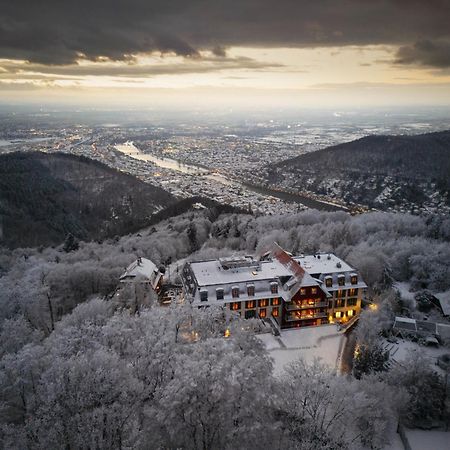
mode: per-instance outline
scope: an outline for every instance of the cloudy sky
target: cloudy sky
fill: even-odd
[[[401,104],[450,105],[450,0],[108,0],[0,0],[0,97],[5,102],[65,102],[145,105],[152,102],[161,102],[205,105],[212,104],[336,106]]]

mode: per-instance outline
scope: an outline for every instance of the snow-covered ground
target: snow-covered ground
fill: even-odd
[[[414,429],[407,429],[405,430],[407,438],[412,450],[448,450],[450,447],[450,432],[438,431],[430,431]]]
[[[397,338],[395,343],[389,342],[385,339],[382,340],[382,345],[384,349],[389,350],[390,356],[390,360],[395,364],[397,363],[401,365],[403,361],[405,361],[410,354],[424,355],[428,357],[430,361],[430,367],[437,372],[444,374],[444,371],[436,365],[437,358],[442,355],[450,353],[450,349],[448,347],[440,346],[441,347],[426,346],[404,339]]]
[[[257,337],[263,341],[270,355],[274,361],[274,374],[278,375],[282,373],[284,367],[291,362],[301,357],[307,362],[312,363],[315,358],[319,358],[323,363],[328,365],[333,368],[338,367],[338,358],[343,346],[344,340],[343,332],[338,332],[335,325],[324,325],[317,327],[308,327],[281,331],[280,337],[276,337],[271,334],[260,335]]]

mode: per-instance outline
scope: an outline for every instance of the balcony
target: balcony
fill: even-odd
[[[298,305],[294,303],[288,304],[286,304],[286,310],[290,312],[291,311],[298,311],[308,309],[328,307],[328,302],[314,302],[316,303],[302,305]]]
[[[297,321],[302,320],[314,319],[323,318],[327,318],[327,314],[328,313],[325,312],[321,313],[312,314],[304,315],[290,315],[286,317],[286,321],[289,322]]]

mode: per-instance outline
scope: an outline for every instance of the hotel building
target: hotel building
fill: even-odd
[[[319,325],[336,322],[345,322],[357,316],[361,309],[361,302],[367,287],[356,270],[331,253],[322,253],[313,255],[293,257],[275,243],[273,250],[263,257],[258,259],[248,256],[233,257],[204,261],[186,263],[182,272],[182,281],[185,298],[196,306],[224,305],[246,318],[270,319],[277,328],[288,328]]]

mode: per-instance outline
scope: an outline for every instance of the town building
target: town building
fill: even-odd
[[[214,305],[223,305],[245,318],[255,318],[268,319],[278,328],[288,328],[319,325],[336,322],[346,322],[357,316],[361,309],[361,302],[367,287],[356,270],[335,255],[328,253],[294,257],[275,244],[272,251],[259,258],[248,256],[229,257],[212,260],[186,263],[182,272],[182,281],[185,298],[193,304],[200,307]]]

